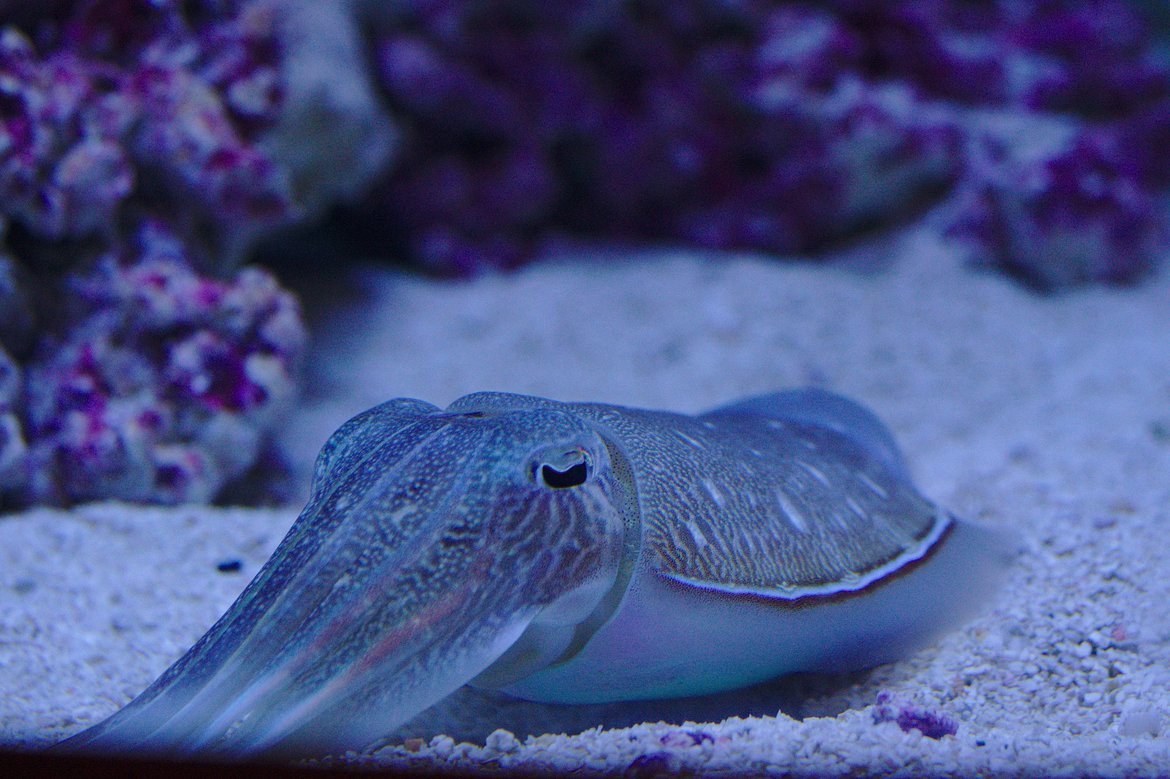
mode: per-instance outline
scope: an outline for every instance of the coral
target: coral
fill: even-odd
[[[603,10],[595,3],[546,4],[513,2],[457,8],[417,2],[402,10],[377,40],[381,82],[407,128],[411,143],[376,207],[397,215],[398,239],[426,268],[468,274],[486,267],[509,267],[525,259],[551,230],[622,240],[683,240],[705,246],[790,252],[816,248],[867,225],[884,223],[927,193],[946,188],[957,175],[957,133],[916,107],[907,89],[894,85],[866,89],[850,70],[857,44],[828,14],[798,6],[774,8],[769,4],[633,2]]]
[[[1102,117],[1123,115],[1165,99],[1170,89],[1165,62],[1160,62],[1151,40],[1149,22],[1126,0],[1074,1],[1001,0],[987,3],[955,3],[942,0],[904,0],[882,3],[833,0],[842,28],[857,44],[856,61],[867,79],[904,81],[914,85],[926,96],[967,104],[1016,107],[1039,111],[1069,113]]]
[[[183,215],[192,226],[224,235],[288,219],[292,212],[287,173],[256,146],[257,134],[272,125],[281,105],[278,53],[271,21],[263,6],[236,2],[179,3],[138,0],[85,0],[47,5],[39,14],[27,9],[0,33],[0,71],[4,109],[0,114],[0,135],[6,140],[0,162],[0,199],[5,216],[41,242],[100,235],[112,241],[121,222],[140,210]],[[36,263],[35,244],[23,259]]]
[[[0,139],[1,211],[42,242],[112,232],[128,221],[130,234],[145,212],[155,217],[184,220],[183,240],[202,244],[208,256],[223,256],[223,266],[236,265],[256,235],[320,212],[338,198],[353,197],[390,160],[394,135],[390,120],[377,101],[361,65],[362,47],[345,3],[312,3],[302,0],[59,0],[41,4],[0,4],[4,26],[0,35]],[[325,131],[331,143],[319,143]]]
[[[326,210],[335,200],[352,197],[387,163],[393,150],[394,129],[361,71],[362,46],[345,4],[279,0],[61,0],[32,4],[0,0],[0,261],[0,343],[8,390],[0,404],[0,499],[64,502],[111,497],[159,501],[208,500],[267,454],[265,441],[291,391],[303,331],[296,305],[266,274],[252,269],[231,277],[257,238]]]
[[[91,273],[71,278],[72,297],[77,301],[61,340],[42,343],[30,367],[27,381],[29,461],[25,500],[59,503],[110,497],[172,503],[211,500],[255,463],[266,433],[290,406],[305,336],[295,299],[259,268],[244,268],[231,282],[199,276],[192,271],[181,242],[160,224],[144,224],[135,258],[105,257]]]
[[[948,735],[955,735],[958,730],[958,723],[947,715],[927,710],[901,702],[889,692],[883,691],[878,694],[873,714],[874,723],[895,722],[903,732],[918,730],[927,738],[938,739]]]
[[[1151,269],[1166,238],[1165,207],[1156,189],[1142,186],[1143,179],[1158,176],[1152,169],[1140,167],[1140,158],[1128,151],[1121,135],[1096,128],[1072,128],[1059,139],[1037,150],[1034,143],[1006,142],[990,133],[978,139],[981,148],[971,155],[971,171],[958,217],[951,226],[952,234],[970,240],[976,248],[976,259],[984,264],[1001,266],[1045,291],[1089,281],[1121,282],[1140,278]]]
[[[1137,4],[1121,0],[1064,1],[1027,3],[1025,13],[1011,31],[1024,49],[1050,66],[1053,74],[1024,97],[1028,106],[1051,111],[1068,112],[1099,118],[1123,116],[1170,98],[1170,66],[1152,44],[1150,22],[1140,14]]]
[[[563,236],[609,241],[678,241],[719,248],[814,253],[867,228],[897,223],[956,191],[953,234],[965,237],[985,263],[1005,268],[1045,287],[1138,278],[1151,264],[1160,217],[1153,206],[1170,166],[1158,137],[1170,107],[1170,71],[1138,9],[1122,0],[1000,0],[988,3],[905,0],[883,3],[834,0],[828,4],[639,0],[605,4],[582,0],[552,6],[527,0],[449,5],[421,0],[384,10],[369,23],[380,84],[408,132],[404,158],[360,216],[379,239],[428,269],[461,275],[516,265]],[[1031,156],[1030,139],[984,132],[987,114],[1070,122],[1091,136],[1099,130],[1115,140],[1086,139],[1043,160]],[[1079,246],[1067,242],[1067,227],[1087,213],[1092,239]],[[1098,172],[1109,180],[1110,202],[1093,202],[1085,188]],[[1004,238],[990,222],[1013,230],[1017,221],[1023,234]],[[1159,164],[1131,164],[1129,157],[1160,156]]]
[[[292,218],[287,172],[257,145],[257,137],[273,124],[282,104],[279,58],[270,12],[258,3],[124,0],[79,0],[6,8],[0,38],[0,212],[12,252],[0,260],[0,293],[11,301],[0,316],[0,341],[25,364],[23,371],[7,370],[17,384],[3,410],[4,447],[0,490],[21,500],[67,501],[111,497],[169,501],[208,499],[254,457],[262,425],[246,417],[244,424],[194,413],[195,400],[179,398],[160,375],[159,353],[183,346],[180,321],[164,332],[117,295],[85,299],[85,312],[60,310],[80,278],[115,280],[140,271],[126,255],[151,219],[167,219],[176,238],[174,266],[189,275],[222,271],[241,238]],[[190,300],[189,338],[212,333],[223,341],[217,348],[194,341],[186,351],[228,357],[250,347],[244,335],[200,322],[218,312],[213,300]],[[222,452],[198,437],[235,437],[235,448]]]
[[[913,101],[906,88],[891,84],[874,90],[847,78],[817,100],[789,93],[780,98],[761,91],[754,102],[766,115],[759,144],[746,144],[732,153],[739,160],[767,160],[759,175],[743,172],[722,197],[711,198],[719,189],[714,178],[701,186],[703,204],[693,210],[683,209],[677,234],[706,247],[758,249],[781,253],[815,250],[833,240],[885,222],[913,207],[919,200],[953,184],[960,170],[958,160],[960,134],[940,116],[932,117]]]
[[[258,462],[274,414],[291,392],[302,330],[294,303],[260,270],[236,272],[260,239],[341,209],[345,240],[363,239],[432,271],[464,275],[514,266],[564,242],[679,243],[716,248],[816,254],[869,229],[896,226],[928,210],[979,264],[1008,271],[1041,289],[1140,280],[1164,253],[1170,177],[1170,67],[1142,7],[1122,0],[996,0],[986,3],[909,0],[802,3],[645,0],[469,3],[281,0],[0,0],[0,498],[66,501],[115,496],[167,501],[211,499]],[[247,325],[230,326],[227,299]],[[151,298],[150,274],[166,280]]]

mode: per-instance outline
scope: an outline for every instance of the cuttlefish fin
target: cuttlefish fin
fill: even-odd
[[[750,414],[829,429],[849,438],[869,455],[885,465],[892,473],[900,478],[909,479],[909,473],[904,457],[891,432],[873,413],[858,403],[835,393],[815,387],[808,387],[755,396],[716,408],[703,415]]]

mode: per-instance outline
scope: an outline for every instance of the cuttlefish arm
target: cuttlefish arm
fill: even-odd
[[[620,566],[625,529],[613,502],[604,444],[590,429],[566,413],[530,411],[513,421],[505,410],[484,425],[485,411],[444,411],[420,401],[396,400],[357,416],[335,433],[318,458],[311,500],[269,561],[223,617],[190,650],[135,700],[104,722],[64,742],[64,749],[237,757],[259,754],[285,757],[363,747],[481,673],[519,643],[527,651],[509,655],[505,675],[519,676],[555,657],[571,637],[571,626],[587,616],[612,586]],[[562,480],[550,487],[541,474]]]

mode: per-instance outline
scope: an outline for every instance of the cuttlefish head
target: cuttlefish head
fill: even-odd
[[[614,468],[606,441],[583,420],[552,402],[491,392],[463,397],[445,411],[416,400],[393,400],[350,420],[332,436],[318,457],[310,500],[276,552],[225,615],[189,651],[135,700],[104,722],[64,743],[68,749],[237,757],[259,754],[282,757],[360,749],[472,679],[483,685],[503,685],[565,658],[602,620],[629,560],[628,484]]]

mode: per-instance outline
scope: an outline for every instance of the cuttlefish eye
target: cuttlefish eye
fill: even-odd
[[[566,449],[547,451],[538,456],[532,463],[532,474],[534,481],[545,487],[553,489],[565,489],[580,486],[592,476],[593,466],[589,452],[579,447],[572,447]]]

